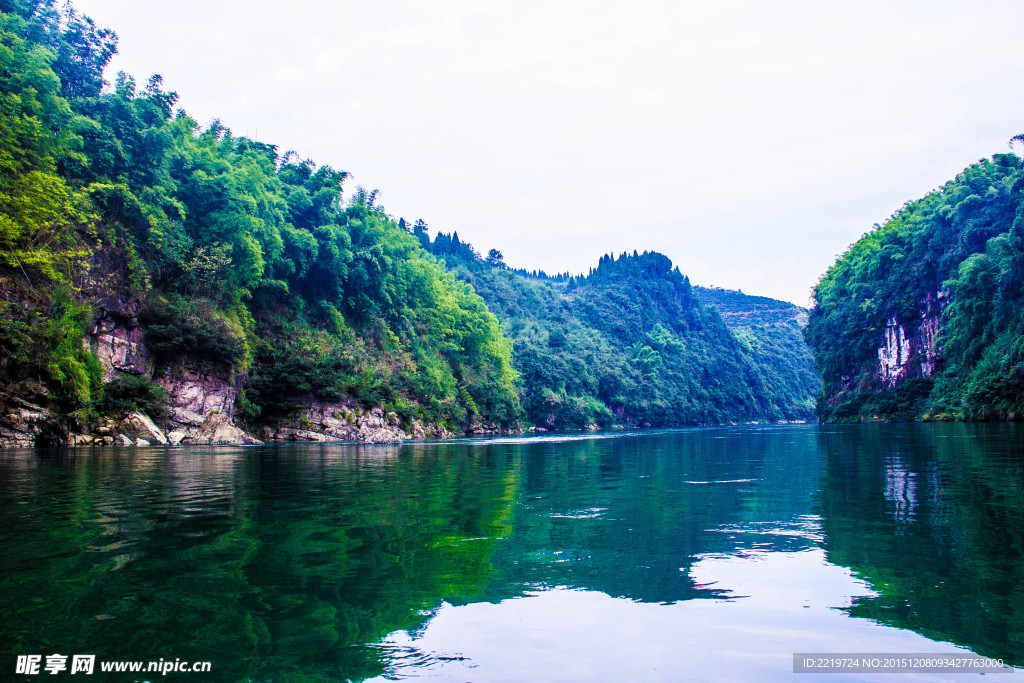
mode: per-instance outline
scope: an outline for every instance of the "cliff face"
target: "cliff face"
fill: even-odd
[[[932,388],[935,379],[942,375],[946,367],[942,341],[943,312],[950,299],[949,290],[937,290],[918,299],[915,313],[911,315],[890,311],[884,313],[884,325],[870,337],[872,352],[859,364],[845,367],[823,390],[819,411],[825,418],[842,420],[915,417],[921,406],[920,402]]]
[[[228,368],[209,369],[202,358],[179,358],[175,363],[158,363],[145,340],[145,330],[134,313],[138,302],[126,306],[116,302],[113,309],[99,308],[84,343],[98,361],[106,384],[124,375],[147,378],[166,392],[166,403],[160,407],[158,419],[134,410],[118,421],[108,419],[84,426],[65,416],[56,415],[43,406],[47,393],[39,386],[34,402],[11,393],[0,393],[0,448],[179,445],[194,444],[258,444],[267,441],[398,443],[408,439],[453,437],[452,431],[415,420],[404,429],[397,416],[378,407],[364,408],[352,399],[327,404],[310,397],[304,401],[298,416],[273,427],[263,427],[256,438],[236,424],[236,402],[245,378]],[[492,431],[478,427],[469,431]]]
[[[940,340],[941,313],[948,300],[948,292],[940,291],[918,302],[919,319],[904,323],[897,314],[888,318],[883,339],[877,349],[878,364],[876,371],[877,389],[892,389],[912,378],[933,378],[942,372],[942,350]]]
[[[1016,155],[1002,154],[969,166],[957,177],[918,201],[908,202],[883,225],[876,225],[831,266],[816,286],[806,336],[824,381],[817,409],[824,420],[917,419],[1018,419],[1024,412],[1024,194],[1024,162]]]
[[[69,434],[68,445],[111,444],[123,445],[234,444],[261,443],[234,424],[235,406],[240,384],[228,369],[220,373],[198,371],[202,359],[183,358],[176,364],[159,366],[145,341],[145,331],[136,314],[145,303],[131,297],[113,297],[110,293],[124,290],[123,283],[101,273],[91,273],[92,295],[102,303],[93,315],[93,322],[85,343],[101,365],[104,383],[109,383],[123,374],[147,378],[166,391],[167,403],[161,412],[166,414],[156,421],[135,410],[119,423],[106,420],[91,429],[83,428]]]
[[[260,443],[234,424],[235,412],[235,401],[239,392],[238,381],[232,378],[229,373],[204,372],[196,368],[194,364],[186,360],[178,366],[165,369],[156,379],[156,384],[164,388],[168,397],[167,437],[171,444],[188,443]]]
[[[68,444],[68,433],[66,424],[56,419],[45,408],[10,394],[0,394],[0,447],[13,448],[23,448],[61,446]]]
[[[118,376],[118,372],[124,372],[136,375],[151,375],[154,369],[152,360],[145,345],[143,332],[134,316],[101,309],[96,318],[89,337],[90,349],[100,362],[104,372],[103,381],[108,382]]]

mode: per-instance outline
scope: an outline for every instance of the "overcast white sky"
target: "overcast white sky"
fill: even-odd
[[[810,288],[840,252],[908,200],[925,195],[977,159],[1007,150],[1008,138],[1024,131],[1024,1],[844,2],[631,0],[361,0],[325,2],[74,0],[78,9],[119,33],[120,47],[107,78],[124,69],[142,82],[156,72],[181,96],[180,105],[203,124],[217,117],[237,134],[249,135],[354,175],[347,187],[380,188],[380,202],[396,218],[424,218],[433,232],[456,230],[482,253],[498,247],[512,266],[584,273],[603,253],[651,249],[666,253],[695,284],[722,286],[807,304]]]

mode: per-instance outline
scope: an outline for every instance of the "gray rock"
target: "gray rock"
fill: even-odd
[[[378,428],[376,429],[369,429],[360,432],[360,436],[359,440],[361,443],[376,444],[402,443],[405,437],[403,433],[399,432],[397,433],[388,429]]]
[[[275,435],[276,440],[285,441],[324,442],[329,440],[327,435],[307,429],[285,428],[281,428]]]
[[[208,415],[217,412],[233,418],[234,412],[234,404],[238,389],[231,377],[202,372],[186,367],[171,375],[157,377],[156,382],[168,392],[170,408],[174,421],[193,423],[202,423]]]
[[[167,390],[169,398],[169,416],[166,437],[168,444],[258,444],[263,442],[246,433],[233,423],[234,402],[238,392],[237,384],[230,375],[201,372],[188,366],[173,374],[159,377],[156,382]]]
[[[141,439],[145,440],[149,443],[155,442],[162,445],[168,444],[168,439],[161,429],[146,415],[136,411],[129,414],[117,427],[117,431],[130,436],[137,440]]]
[[[263,443],[252,437],[234,424],[227,415],[220,413],[214,413],[207,416],[201,425],[176,429],[167,434],[169,442],[175,445],[180,444],[223,444],[227,445],[258,444]]]
[[[104,371],[104,381],[108,382],[116,378],[119,372],[125,372],[137,375],[150,375],[153,368],[153,363],[143,341],[143,333],[136,319],[132,316],[119,315],[111,311],[103,310],[97,319],[90,335],[90,348],[99,361]]]
[[[337,403],[325,403],[309,398],[303,402],[303,409],[298,421],[275,429],[265,428],[263,434],[265,440],[322,442],[327,441],[341,441],[383,444],[400,443],[407,439],[420,439],[430,436],[437,438],[451,438],[453,433],[437,425],[425,425],[419,420],[412,421],[408,433],[403,431],[399,417],[393,412],[386,413],[379,406],[365,411],[352,399]]]
[[[43,407],[28,402],[16,396],[0,393],[0,447],[33,447],[62,446],[68,443],[68,435],[66,425]]]
[[[424,439],[426,436],[426,432],[422,423],[420,420],[413,420],[410,427],[409,437],[413,439]]]
[[[90,434],[74,434],[69,437],[69,446],[74,447],[82,447],[94,445],[96,438]]]

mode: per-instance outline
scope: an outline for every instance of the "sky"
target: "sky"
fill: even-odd
[[[1008,150],[1009,137],[1024,132],[1024,2],[867,0],[859,2],[631,0],[346,0],[331,2],[75,0],[75,7],[121,38],[107,80],[123,69],[141,83],[157,72],[188,114],[204,125],[216,118],[233,131],[352,174],[345,194],[359,186],[380,190],[378,203],[396,218],[425,219],[432,233],[456,231],[482,253],[497,247],[510,267],[584,273],[604,254],[650,250],[666,254],[694,284],[723,287],[807,305],[816,280],[852,243],[909,201],[922,197],[979,159]]]

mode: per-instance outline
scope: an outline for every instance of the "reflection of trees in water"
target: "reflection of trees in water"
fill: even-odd
[[[1021,457],[1024,434],[1013,425],[958,425],[871,425],[831,428],[820,437],[826,463],[821,506],[829,561],[849,567],[874,587],[878,596],[857,598],[849,613],[959,644],[1019,665],[1024,664],[1024,589],[1020,581],[1024,564],[1024,462]]]
[[[569,442],[457,444],[370,448],[323,446],[177,451],[102,451],[92,455],[0,457],[0,603],[4,657],[29,653],[96,653],[100,658],[210,660],[219,679],[340,680],[379,674],[389,653],[365,646],[398,629],[419,629],[440,603],[518,596],[530,587],[573,586],[643,601],[666,602],[717,595],[696,584],[690,570],[699,559],[778,550],[797,551],[822,543],[832,562],[852,568],[880,594],[855,600],[851,613],[1022,662],[1024,593],[1019,581],[1024,561],[1024,441],[1015,429],[999,427],[884,425],[818,428],[708,429]]]
[[[368,677],[383,671],[381,652],[365,645],[394,630],[418,628],[442,599],[474,594],[492,573],[488,558],[496,538],[505,535],[517,484],[517,463],[509,452],[437,446],[429,449],[271,448],[239,455],[238,449],[205,453],[142,451],[46,462],[0,489],[3,547],[15,549],[0,561],[0,605],[6,618],[0,630],[6,654],[67,652],[94,653],[101,658],[211,660],[216,679],[333,680]],[[1,475],[19,467],[18,463],[0,462]],[[17,515],[31,505],[32,515]]]

